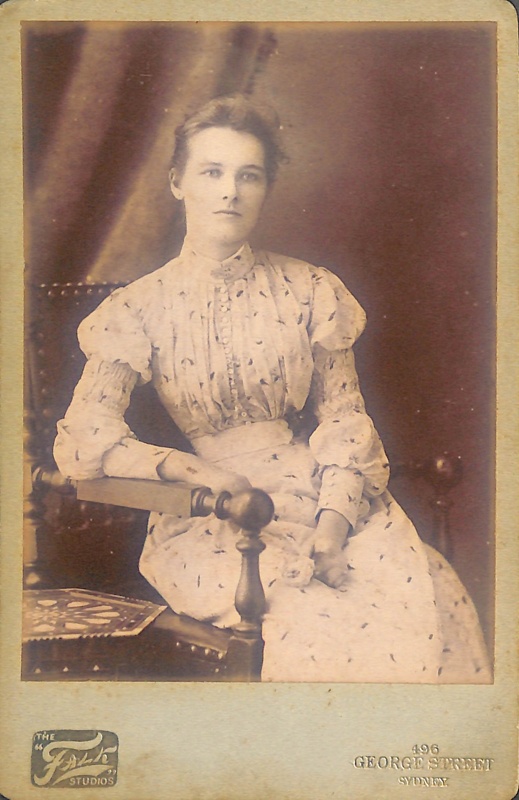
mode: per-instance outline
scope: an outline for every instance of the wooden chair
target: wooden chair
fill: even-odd
[[[26,452],[29,487],[26,505],[25,588],[74,587],[164,602],[138,573],[138,560],[145,534],[147,511],[154,510],[202,516],[213,512],[222,518],[232,518],[244,531],[236,545],[242,554],[242,573],[237,587],[236,606],[242,621],[231,632],[181,616],[168,609],[133,640],[92,640],[77,642],[29,642],[24,649],[23,670],[24,679],[260,680],[263,645],[260,624],[264,610],[264,596],[258,569],[258,557],[264,546],[258,535],[272,516],[273,508],[269,496],[256,490],[234,498],[226,492],[216,498],[204,487],[110,478],[68,484],[57,471],[52,454],[57,420],[64,415],[85,361],[76,344],[77,324],[120,284],[67,284],[27,286],[26,395]],[[448,556],[450,546],[448,493],[461,479],[460,461],[444,455],[425,462],[393,465],[392,473],[424,478],[433,488],[434,529],[432,543]],[[127,417],[130,427],[144,440],[162,446],[190,449],[190,445],[164,411],[150,385],[135,390]]]

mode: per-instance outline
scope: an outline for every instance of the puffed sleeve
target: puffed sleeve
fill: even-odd
[[[96,478],[106,475],[158,479],[156,468],[171,451],[138,441],[124,419],[135,384],[149,381],[151,376],[151,346],[139,317],[138,308],[132,306],[130,294],[119,289],[82,322],[78,330],[79,343],[88,360],[65,416],[57,425],[58,434],[54,446],[54,456],[59,469],[65,476],[76,480]]]
[[[78,329],[78,339],[80,347],[88,359],[93,357],[112,364],[124,363],[130,366],[137,375],[139,384],[148,383],[151,378],[151,343],[146,333],[138,297],[134,284],[129,287],[116,290],[91,314],[83,320]]]
[[[364,310],[338,277],[325,268],[319,267],[311,267],[311,278],[313,285],[313,296],[311,304],[311,316],[308,328],[312,347],[318,344],[328,351],[340,350],[351,348],[363,331],[366,323],[366,316]]]
[[[318,510],[330,508],[342,513],[354,528],[357,520],[367,509],[366,497],[375,496],[385,490],[389,476],[389,467],[386,455],[371,418],[367,415],[359,384],[352,346],[365,326],[365,315],[359,304],[336,277],[325,270],[317,270],[314,295],[311,333],[314,357],[314,370],[309,400],[319,423],[309,442],[312,453],[322,469],[322,482]]]

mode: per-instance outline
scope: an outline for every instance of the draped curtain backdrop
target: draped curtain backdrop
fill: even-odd
[[[170,193],[167,178],[175,128],[185,114],[216,95],[242,90],[275,106],[281,118],[290,162],[282,168],[255,239],[267,248],[329,267],[344,280],[368,312],[368,328],[357,348],[359,369],[367,404],[392,459],[419,459],[448,450],[463,457],[465,472],[453,512],[455,566],[476,600],[490,642],[492,635],[493,581],[493,456],[494,452],[496,99],[495,28],[492,23],[370,24],[89,23],[27,22],[22,29],[26,200],[26,262],[29,282],[130,281],[158,267],[178,252],[182,237],[182,215]],[[425,503],[419,490],[395,484],[392,489],[418,525],[426,524]]]

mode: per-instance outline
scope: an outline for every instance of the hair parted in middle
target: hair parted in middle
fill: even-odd
[[[274,182],[280,164],[288,160],[282,148],[280,140],[280,123],[276,112],[269,106],[256,104],[244,95],[237,94],[214,98],[189,116],[175,129],[175,145],[170,167],[181,177],[185,168],[189,154],[189,140],[203,130],[213,127],[228,128],[233,130],[252,134],[262,143],[265,154],[266,179],[269,185]]]

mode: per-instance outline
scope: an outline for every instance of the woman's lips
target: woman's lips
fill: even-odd
[[[231,210],[220,210],[212,213],[217,214],[221,214],[229,216],[242,216],[239,212]]]

